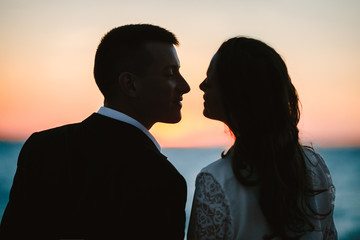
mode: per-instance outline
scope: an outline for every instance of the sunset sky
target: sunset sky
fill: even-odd
[[[231,37],[242,35],[260,39],[275,48],[283,57],[288,67],[290,75],[299,94],[303,110],[300,124],[301,138],[302,142],[322,146],[360,146],[360,1],[356,0],[233,0],[222,0],[149,1],[143,0],[121,1],[64,0],[60,1],[38,0],[0,0],[0,140],[24,140],[33,132],[69,123],[81,121],[102,106],[103,99],[95,84],[92,73],[95,50],[102,36],[111,29],[117,26],[134,23],[149,23],[161,26],[175,33],[181,43],[177,49],[181,64],[181,72],[192,88],[191,92],[183,97],[183,120],[176,125],[156,124],[151,131],[163,147],[203,147],[226,146],[230,144],[231,137],[222,123],[206,119],[202,114],[203,105],[202,92],[197,87],[204,78],[210,59],[222,42]]]

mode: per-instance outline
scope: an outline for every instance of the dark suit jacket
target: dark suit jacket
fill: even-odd
[[[91,239],[184,239],[186,191],[186,183],[184,179],[169,161],[158,150],[151,140],[140,130],[128,124],[98,114],[94,114],[82,122],[60,127],[33,134],[25,143],[19,156],[18,165],[10,195],[10,199],[4,214],[0,228],[0,239],[23,237],[27,239],[64,239],[68,238]]]

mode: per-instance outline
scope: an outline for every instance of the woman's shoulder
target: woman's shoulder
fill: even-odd
[[[229,156],[225,156],[215,161],[203,168],[201,170],[199,174],[205,173],[213,175],[216,178],[225,174],[225,173],[232,172],[231,163],[231,157]]]
[[[304,152],[305,154],[305,160],[308,171],[311,177],[312,182],[314,190],[327,190],[321,194],[314,196],[318,201],[323,202],[319,205],[329,206],[330,205],[332,209],[333,207],[335,196],[335,187],[333,183],[331,175],[327,166],[324,160],[321,155],[315,152],[314,150],[305,148]]]
[[[320,192],[316,194],[311,198],[311,205],[314,210],[320,213],[325,213],[330,212],[330,214],[323,219],[311,220],[315,228],[317,230],[304,236],[302,239],[313,239],[315,235],[321,235],[332,234],[336,237],[336,230],[335,226],[333,222],[333,215],[335,196],[335,190],[330,173],[325,161],[319,153],[317,153],[312,149],[304,148],[306,166],[311,177],[313,190]]]
[[[315,152],[316,151],[312,149],[307,147],[303,147],[303,149],[305,157],[305,162],[307,169],[315,173],[318,173],[315,175],[323,175],[327,177],[330,177],[330,173],[325,161],[324,160],[320,154]]]
[[[232,168],[231,160],[231,156],[227,155],[220,159],[219,159],[205,167],[201,170],[197,176],[197,179],[201,179],[206,182],[215,183],[218,185],[225,191],[229,190],[229,188],[232,189],[238,185],[238,181],[234,181],[235,177]]]

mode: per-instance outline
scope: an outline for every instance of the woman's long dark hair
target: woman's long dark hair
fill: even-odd
[[[312,189],[311,179],[305,165],[305,158],[302,147],[299,141],[297,124],[300,116],[298,96],[289,76],[286,65],[278,53],[272,48],[260,41],[251,38],[237,37],[223,43],[216,54],[215,63],[215,72],[223,94],[222,98],[227,119],[227,124],[235,136],[235,143],[226,154],[232,154],[232,165],[233,171],[238,181],[246,186],[260,185],[260,206],[273,231],[273,235],[265,237],[269,239],[276,236],[286,239],[295,239],[300,237],[308,231],[313,231],[314,227],[311,222],[311,218],[316,219],[328,214],[317,213],[311,208],[309,198],[323,191]]]

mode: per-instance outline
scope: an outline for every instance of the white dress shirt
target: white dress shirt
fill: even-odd
[[[158,149],[160,151],[161,151],[161,147],[154,137],[153,136],[148,130],[148,129],[144,127],[141,123],[129,116],[116,110],[107,107],[101,106],[97,113],[107,117],[121,121],[129,124],[137,128],[142,131],[145,135],[149,137],[150,139],[155,145]]]

